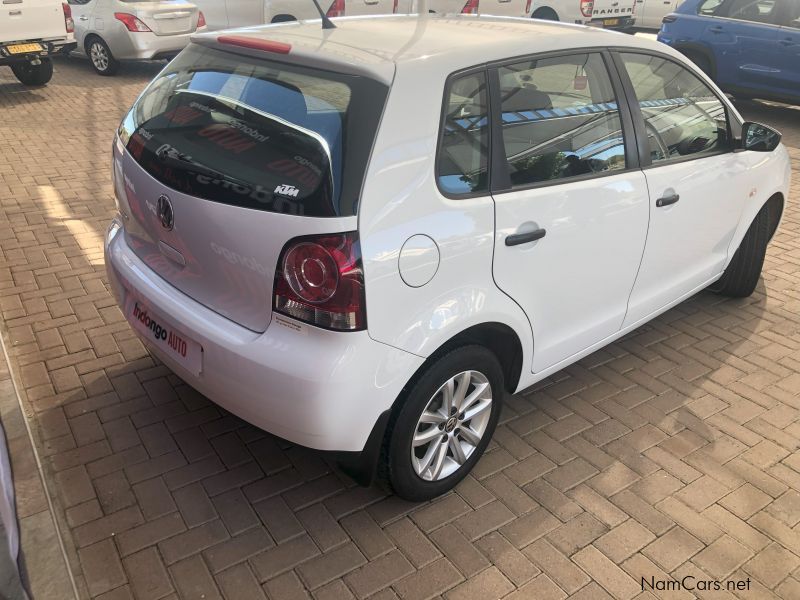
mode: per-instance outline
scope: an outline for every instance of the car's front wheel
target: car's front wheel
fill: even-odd
[[[104,40],[98,37],[93,37],[86,43],[86,52],[95,71],[99,74],[105,76],[115,75],[119,68],[119,63],[114,57],[110,49]]]
[[[404,398],[388,434],[385,451],[388,481],[397,495],[410,501],[424,501],[440,495],[452,488],[467,475],[483,453],[496,427],[500,414],[504,389],[503,371],[495,355],[482,346],[465,346],[451,351],[434,363],[411,386]]]
[[[23,84],[27,86],[41,86],[46,84],[51,80],[53,73],[53,64],[51,58],[42,58],[40,64],[36,65],[28,63],[18,63],[11,66],[12,71],[18,80]]]
[[[778,217],[775,212],[780,210],[778,203],[771,200],[763,206],[750,226],[722,277],[708,289],[722,295],[733,297],[746,297],[752,294],[758,283],[762,270],[767,248],[773,229]]]

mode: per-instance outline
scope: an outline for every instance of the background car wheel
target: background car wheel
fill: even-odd
[[[532,15],[532,18],[545,20],[556,21],[560,21],[557,14],[554,10],[545,7],[545,8],[536,9]]]
[[[275,24],[277,23],[292,22],[298,20],[293,15],[287,14],[279,14],[274,16],[271,23]]]
[[[40,65],[33,65],[29,63],[21,63],[12,65],[11,68],[14,74],[20,82],[27,86],[41,86],[46,84],[51,80],[53,73],[53,64],[51,59],[42,57]]]
[[[504,389],[503,372],[495,355],[482,346],[467,346],[453,350],[439,359],[412,384],[405,397],[398,400],[403,403],[391,424],[385,448],[385,456],[388,481],[395,493],[406,500],[419,501],[431,499],[448,491],[466,476],[483,453],[495,429],[500,414]]]
[[[110,76],[115,74],[119,69],[119,63],[114,57],[108,45],[100,37],[93,37],[88,40],[86,44],[86,52],[95,71],[99,74],[105,76]]]
[[[760,277],[768,243],[772,233],[772,225],[778,217],[772,212],[779,210],[774,202],[768,201],[761,209],[750,226],[732,260],[721,279],[711,286],[711,291],[731,297],[747,297],[754,291]]]

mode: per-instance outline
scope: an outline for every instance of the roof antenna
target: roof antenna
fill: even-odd
[[[322,29],[332,29],[336,28],[335,24],[331,21],[321,8],[317,0],[312,0],[312,1],[321,17],[322,21]]]

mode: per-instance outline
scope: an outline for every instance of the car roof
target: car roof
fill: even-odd
[[[367,72],[388,82],[392,80],[395,67],[429,69],[438,63],[448,72],[488,62],[537,53],[582,48],[616,46],[665,50],[663,45],[647,39],[591,27],[521,18],[482,16],[446,16],[431,15],[426,18],[410,15],[335,18],[336,29],[322,29],[320,20],[312,20],[237,29],[198,35],[193,39],[199,43],[217,45],[219,37],[230,36],[290,44],[290,60],[324,66],[337,67],[347,71]],[[228,45],[226,49],[264,57],[265,52],[249,51]],[[279,55],[271,55],[273,59],[280,59]]]

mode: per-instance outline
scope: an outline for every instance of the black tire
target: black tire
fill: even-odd
[[[295,16],[288,14],[279,14],[274,16],[271,22],[273,24],[289,22],[293,22],[297,20]]]
[[[38,65],[33,65],[29,63],[20,63],[11,65],[11,69],[18,80],[23,84],[27,86],[41,86],[45,85],[51,80],[53,73],[53,64],[51,58],[41,58],[41,63]]]
[[[384,447],[384,476],[395,493],[402,498],[411,501],[425,501],[447,492],[466,476],[483,453],[496,427],[501,412],[504,389],[503,371],[495,355],[483,346],[470,345],[454,349],[441,357],[411,383],[404,396],[397,401],[401,403],[390,422]],[[454,459],[453,448],[448,442],[445,461],[448,469],[456,469],[448,475],[436,480],[424,480],[412,463],[412,443],[420,418],[430,402],[442,396],[438,392],[447,381],[466,371],[473,371],[483,375],[488,382],[491,400],[488,418],[484,417],[486,426],[480,439],[460,466]],[[432,425],[422,433],[432,430],[435,441],[429,443],[438,445],[440,437],[432,428],[442,431],[441,439],[449,436],[461,447],[458,435],[462,428],[473,427],[473,421],[468,418],[458,422],[461,415],[456,411],[446,424]],[[424,452],[427,447],[435,454],[435,446],[417,447],[417,452]],[[469,382],[466,394],[475,390],[474,384]]]
[[[535,10],[531,17],[531,18],[544,20],[555,21],[559,21],[559,18],[557,14],[553,9],[546,7]]]
[[[120,63],[114,57],[109,47],[103,39],[97,36],[93,36],[86,40],[85,47],[86,53],[93,68],[100,76],[113,76],[119,71]]]
[[[726,296],[740,298],[750,296],[757,286],[761,273],[768,243],[772,233],[772,225],[777,217],[772,212],[776,210],[775,203],[769,201],[763,206],[750,226],[732,260],[721,279],[710,287],[711,291]]]

